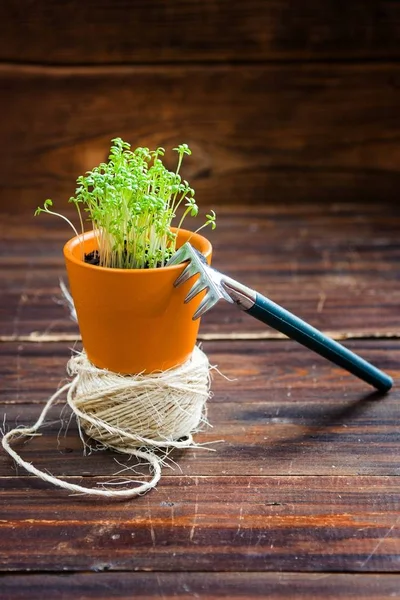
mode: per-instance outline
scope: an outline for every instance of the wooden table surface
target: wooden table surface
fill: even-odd
[[[131,501],[114,502],[71,495],[24,473],[3,451],[0,456],[0,512],[1,598],[205,598],[400,598],[400,320],[400,206],[390,203],[351,204],[338,202],[334,204],[219,208],[218,228],[211,235],[215,266],[261,292],[332,335],[394,377],[394,389],[382,397],[364,383],[232,307],[219,305],[202,320],[200,339],[211,361],[225,376],[214,374],[208,416],[212,427],[195,436],[198,443],[218,441],[213,451],[194,449],[174,455],[156,490]],[[1,425],[4,430],[36,420],[45,401],[66,378],[65,367],[73,347],[79,347],[78,332],[61,300],[59,277],[65,277],[61,248],[69,233],[57,219],[1,216],[1,283],[0,378]],[[86,485],[113,478],[126,458],[107,451],[84,456],[76,427],[61,401],[52,411],[41,436],[16,445],[25,459],[42,469]]]

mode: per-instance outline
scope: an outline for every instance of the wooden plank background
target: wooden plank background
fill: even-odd
[[[83,3],[76,0],[67,0],[53,5],[43,0],[36,0],[28,5],[23,0],[13,1],[8,0],[0,4],[0,20],[6,24],[0,42],[0,51],[4,61],[55,64],[106,64],[226,61],[242,62],[246,61],[261,62],[274,60],[361,59],[400,59],[399,36],[400,7],[396,0],[355,0],[351,3],[332,0],[323,0],[317,3],[312,0],[249,0],[245,2],[198,0],[140,0],[133,2],[126,0],[88,0]]]
[[[400,474],[398,457],[394,451],[400,441],[398,426],[400,411],[397,392],[379,402],[379,396],[355,378],[321,358],[310,353],[292,342],[261,341],[243,342],[204,342],[204,348],[212,364],[217,365],[226,378],[214,372],[213,381],[214,400],[209,403],[208,417],[213,427],[196,436],[196,442],[214,444],[223,437],[224,443],[216,444],[215,451],[189,450],[179,456],[179,469],[175,475],[190,476],[239,476],[244,470],[247,476],[315,476],[315,461],[318,454],[318,476],[352,476],[363,475],[395,477]],[[2,367],[0,374],[3,382],[0,398],[7,428],[14,423],[30,423],[36,421],[42,403],[67,379],[66,366],[72,352],[67,343],[0,344]],[[112,457],[97,453],[85,459],[82,455],[82,445],[75,423],[69,424],[70,411],[59,407],[52,409],[42,436],[21,447],[24,458],[38,466],[60,475],[84,477],[90,474],[111,476],[117,468]],[[400,351],[398,342],[375,342],[359,341],[345,344],[350,348],[397,378],[400,374]],[[0,466],[0,477],[10,476],[10,461],[4,456]],[[25,471],[18,469],[22,477]]]
[[[0,208],[7,212],[31,211],[49,196],[62,208],[74,191],[76,177],[106,158],[111,138],[120,135],[135,145],[163,145],[169,148],[184,140],[192,146],[193,154],[184,173],[196,189],[200,204],[258,203],[349,200],[398,202],[400,154],[399,147],[399,50],[400,8],[397,1],[339,2],[333,0],[290,2],[286,0],[240,2],[182,1],[131,2],[119,0],[47,2],[40,0],[28,3],[14,0],[0,3],[0,21],[4,27],[0,39],[0,108],[4,116],[0,126]]]
[[[400,206],[389,202],[363,205],[339,203],[329,204],[308,204],[272,207],[218,206],[218,225],[215,231],[206,231],[214,247],[213,265],[231,276],[256,289],[318,327],[331,332],[336,338],[377,336],[398,338],[400,334],[399,318],[400,294],[396,265],[400,264]],[[77,326],[70,318],[59,287],[59,279],[66,279],[62,247],[70,233],[67,225],[54,217],[43,215],[35,218],[29,215],[21,222],[19,215],[8,219],[0,229],[0,271],[4,301],[0,311],[1,340],[10,341],[16,336],[47,336],[56,341],[72,341],[77,335]],[[201,339],[226,339],[233,333],[249,340],[252,336],[276,339],[277,333],[227,304],[219,304],[202,319]],[[237,246],[247,249],[237,261]]]
[[[27,596],[38,600],[45,589],[50,598],[60,594],[66,598],[76,598],[78,594],[84,594],[85,599],[101,600],[110,598],[110,590],[119,600],[131,600],[133,589],[138,597],[146,598],[159,597],[161,592],[165,598],[178,598],[182,600],[193,598],[203,598],[210,600],[225,598],[265,598],[267,593],[269,598],[277,599],[298,600],[336,600],[340,598],[360,598],[370,600],[397,598],[400,581],[400,577],[395,575],[346,575],[333,573],[328,575],[314,574],[266,573],[209,573],[206,578],[203,573],[160,573],[157,578],[151,578],[147,573],[126,573],[123,577],[110,573],[86,573],[72,576],[45,574],[16,577],[6,576],[2,578],[3,591],[14,600],[25,600]]]
[[[265,597],[266,588],[271,598],[382,598],[399,596],[400,499],[399,468],[399,405],[400,353],[398,328],[399,213],[393,205],[335,203],[329,205],[221,207],[221,228],[214,233],[215,260],[222,269],[287,297],[292,311],[316,317],[319,325],[330,323],[337,337],[352,325],[359,327],[359,339],[347,340],[346,345],[387,372],[395,379],[395,387],[385,396],[290,340],[263,339],[264,328],[251,329],[252,319],[223,312],[201,324],[204,351],[225,376],[214,374],[208,417],[212,426],[196,435],[196,442],[211,444],[212,451],[202,447],[172,454],[172,469],[165,468],[157,490],[129,502],[107,502],[69,495],[29,476],[2,452],[0,459],[0,522],[2,590],[8,600],[29,596],[42,600],[43,586],[62,597],[107,597],[110,588],[124,598],[134,591],[141,598],[180,598]],[[30,221],[6,216],[1,231],[1,320],[0,357],[1,429],[34,422],[46,400],[66,378],[66,365],[78,332],[57,300],[58,276],[63,273],[61,247],[67,233],[59,221],[45,217]],[[70,481],[94,487],[115,478],[127,459],[112,452],[83,455],[77,426],[61,401],[50,413],[40,436],[14,445],[28,462]],[[40,343],[30,336],[33,330],[46,333],[46,325],[50,328]],[[329,296],[321,303],[320,288],[329,290]],[[296,256],[297,270],[293,271],[289,256]],[[60,317],[53,329],[48,320]],[[348,295],[345,311],[341,302]],[[137,470],[148,476],[144,466]]]
[[[0,385],[1,429],[34,422],[44,402],[65,378],[65,367],[72,348],[80,348],[78,331],[61,300],[58,277],[65,277],[61,248],[69,233],[62,222],[44,216],[34,220],[31,212],[49,196],[62,211],[74,190],[76,177],[106,158],[111,138],[121,136],[135,145],[172,147],[185,140],[194,150],[184,169],[204,212],[210,206],[218,211],[218,230],[209,234],[214,246],[214,266],[255,288],[345,343],[395,377],[395,388],[383,398],[351,376],[233,308],[219,305],[202,320],[200,337],[208,356],[229,379],[215,374],[208,416],[213,427],[198,434],[198,441],[215,443],[215,452],[194,449],[173,456],[180,468],[166,469],[157,490],[132,502],[108,503],[68,495],[26,475],[2,452],[0,458],[0,596],[6,600],[56,598],[132,598],[212,598],[371,599],[400,598],[399,380],[400,148],[400,3],[396,0],[247,0],[97,0],[50,2],[43,0],[5,0],[0,3]],[[98,452],[83,458],[76,425],[60,404],[52,410],[42,436],[18,446],[24,458],[69,480],[95,486],[114,476],[120,455]]]
[[[381,598],[398,593],[400,528],[399,445],[399,332],[397,328],[399,265],[399,213],[391,206],[344,204],[221,208],[221,228],[214,233],[215,259],[221,269],[282,295],[296,314],[306,312],[321,324],[331,324],[337,338],[353,325],[359,328],[358,339],[347,340],[345,344],[395,377],[395,388],[383,397],[362,382],[290,340],[262,339],[266,328],[251,329],[252,319],[219,309],[218,315],[202,322],[203,348],[225,376],[214,374],[208,417],[212,426],[197,435],[195,441],[212,444],[213,451],[201,448],[173,454],[172,469],[165,468],[158,490],[129,502],[94,501],[57,490],[18,469],[4,452],[0,456],[0,526],[2,583],[8,600],[15,600],[28,591],[32,599],[42,600],[44,584],[65,597],[101,597],[101,585],[128,597],[128,585],[141,597],[157,598],[223,597],[227,589],[242,597],[264,597],[266,584],[272,598],[334,597],[340,591],[344,598]],[[65,368],[78,332],[59,302],[58,276],[63,274],[61,248],[67,232],[60,221],[45,217],[32,221],[4,216],[1,232],[0,359],[1,429],[34,422],[44,402],[66,378]],[[115,477],[127,459],[112,452],[83,455],[76,424],[61,403],[53,408],[40,436],[15,446],[28,462],[71,481],[96,486]],[[31,333],[46,333],[40,343]],[[329,296],[321,301],[320,289],[328,290]],[[220,584],[216,585],[213,573],[218,574]],[[289,257],[296,257],[296,270]]]

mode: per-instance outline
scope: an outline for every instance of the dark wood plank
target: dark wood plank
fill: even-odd
[[[399,475],[400,437],[398,427],[400,416],[400,394],[398,383],[400,376],[400,342],[355,342],[348,344],[352,349],[390,373],[395,379],[394,389],[384,397],[377,396],[369,386],[292,342],[237,342],[208,342],[203,345],[212,365],[216,365],[229,380],[215,373],[212,385],[213,396],[208,405],[208,418],[212,426],[195,436],[198,443],[211,443],[211,450],[196,449],[174,454],[173,458],[180,465],[174,475],[207,476],[237,476],[244,472],[250,475],[366,475]],[[44,403],[66,379],[65,369],[70,353],[67,344],[15,344],[0,344],[1,362],[0,421],[7,430],[17,425],[29,425],[36,421]],[[15,445],[25,459],[54,474],[87,476],[112,475],[121,469],[118,463],[129,464],[126,457],[109,452],[105,454],[97,452],[85,457],[75,421],[70,421],[70,413],[65,408],[65,400],[51,411],[42,436]],[[0,457],[0,476],[13,476],[15,471],[12,459],[4,453]],[[24,469],[18,469],[18,475],[24,475]]]
[[[341,337],[345,334],[376,335],[400,335],[399,321],[400,291],[400,205],[378,204],[363,205],[331,204],[265,207],[215,206],[218,216],[218,229],[206,233],[214,245],[213,263],[217,268],[269,297],[318,327]],[[56,340],[68,339],[64,335],[77,336],[77,325],[70,320],[68,311],[62,302],[58,279],[66,277],[62,254],[62,246],[70,235],[68,227],[60,220],[44,215],[35,219],[31,215],[8,217],[3,215],[0,224],[0,331],[1,339],[10,339],[14,336],[29,336],[33,331]],[[201,336],[272,335],[276,333],[225,302],[213,308],[203,319],[200,331]]]
[[[80,598],[101,600],[110,598],[110,594],[119,600],[130,600],[133,596],[147,599],[160,598],[164,600],[197,598],[205,600],[214,600],[222,598],[267,598],[271,600],[285,599],[292,600],[334,600],[383,600],[400,597],[400,575],[369,574],[355,575],[328,573],[323,574],[289,573],[222,573],[116,573],[76,574],[67,576],[46,574],[8,575],[2,577],[1,582],[5,600],[43,600],[43,593],[53,598],[59,597],[65,600]]]
[[[64,204],[74,191],[76,177],[106,158],[111,138],[120,135],[135,145],[163,146],[170,148],[185,140],[192,148],[193,154],[185,174],[196,189],[200,203],[218,204],[227,203],[318,202],[361,200],[365,202],[398,201],[400,159],[398,149],[399,131],[398,116],[400,67],[396,65],[316,65],[240,66],[97,67],[53,68],[2,66],[0,70],[1,106],[8,114],[2,125],[0,158],[2,167],[0,204],[3,210],[33,209],[48,196]]]
[[[157,0],[134,2],[105,0],[80,2],[73,0],[49,4],[44,0],[28,5],[23,2],[1,2],[0,21],[6,23],[0,43],[0,60],[7,61],[75,64],[155,63],[202,61],[233,61],[298,60],[322,58],[370,59],[399,57],[400,8],[395,0],[368,1],[356,0],[350,3],[340,3],[326,0],[316,3],[311,0],[294,3],[287,0],[251,0],[247,2],[214,2],[202,0],[184,1],[171,0],[167,3]]]
[[[399,568],[400,525],[400,481],[397,477],[243,477],[166,477],[155,492],[128,502],[110,503],[74,496],[48,488],[43,482],[36,482],[33,494],[31,478],[0,478],[2,490],[0,505],[4,518],[0,523],[3,570],[90,571],[116,570],[207,571],[281,571],[326,572],[397,572]]]
[[[29,584],[22,571],[34,572],[30,592],[40,594],[41,583],[49,576],[47,593],[93,597],[101,582],[114,591],[112,578],[118,576],[117,592],[121,598],[136,586],[140,593],[148,579],[148,596],[209,597],[211,588],[221,597],[227,589],[231,597],[262,597],[260,578],[273,597],[292,597],[295,588],[303,598],[322,596],[376,598],[397,594],[400,562],[399,404],[399,340],[350,341],[347,345],[394,376],[395,388],[383,398],[373,394],[368,386],[290,341],[205,341],[204,348],[210,358],[234,382],[215,375],[208,416],[214,427],[195,436],[198,442],[225,440],[213,446],[215,453],[202,448],[171,456],[178,466],[165,470],[156,491],[129,502],[108,502],[70,495],[16,469],[6,454],[0,454],[0,543],[2,550],[2,574],[9,573],[7,593],[23,593]],[[234,276],[258,282],[270,277],[286,297],[290,287],[300,285],[309,292],[330,281],[337,314],[340,308],[338,287],[360,286],[359,298],[354,293],[348,305],[354,315],[360,309],[368,323],[363,335],[378,333],[371,323],[380,312],[375,296],[369,305],[364,299],[368,290],[384,290],[390,298],[386,324],[395,323],[399,254],[398,236],[399,214],[397,205],[346,206],[336,205],[252,209],[238,208],[215,235],[215,262],[222,268],[232,266]],[[35,421],[45,400],[64,378],[69,352],[68,343],[24,343],[19,333],[34,322],[46,323],[41,295],[50,299],[52,279],[62,268],[60,249],[65,230],[50,220],[42,219],[38,230],[18,219],[3,219],[2,228],[3,322],[13,319],[14,342],[0,342],[0,395],[2,428]],[[60,429],[60,404],[50,415],[42,437],[17,446],[24,457],[40,467],[79,483],[96,486],[117,476],[125,457],[107,452],[83,456],[74,422],[65,437]],[[238,238],[246,230],[245,258],[238,260]],[[36,316],[22,312],[36,293]],[[63,588],[58,573],[72,573]],[[17,302],[11,313],[6,305],[14,296]],[[374,573],[391,573],[390,577],[367,577]],[[290,572],[285,582],[277,571]],[[144,578],[135,580],[133,571],[140,571]],[[220,583],[213,587],[212,572]],[[354,326],[358,319],[354,316],[348,320]]]

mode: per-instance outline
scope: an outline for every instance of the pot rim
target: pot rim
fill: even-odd
[[[73,249],[82,242],[82,236],[84,241],[86,240],[93,239],[95,236],[94,230],[89,230],[84,233],[69,239],[65,244],[63,248],[63,252],[65,259],[81,267],[91,269],[95,269],[97,272],[102,271],[109,273],[115,272],[120,274],[125,273],[141,273],[146,274],[154,272],[159,272],[166,269],[179,271],[182,267],[182,264],[161,267],[157,267],[142,269],[138,268],[134,269],[124,269],[112,267],[104,267],[102,266],[89,264],[80,259],[76,258],[73,253]],[[189,230],[180,228],[179,231],[189,236],[201,238],[206,243],[206,249],[203,253],[207,259],[212,253],[212,246],[210,241],[204,236],[198,233],[193,232]],[[177,231],[177,227],[171,227],[171,231],[175,232]]]

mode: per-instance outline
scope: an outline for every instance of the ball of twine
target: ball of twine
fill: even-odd
[[[192,436],[206,421],[206,402],[210,394],[210,366],[207,356],[196,346],[190,359],[182,365],[163,372],[146,375],[121,375],[95,367],[88,359],[84,352],[73,356],[68,362],[67,371],[74,379],[59,390],[49,399],[36,423],[31,427],[18,427],[5,434],[2,440],[3,447],[19,465],[44,480],[70,491],[113,498],[129,498],[143,493],[156,486],[161,476],[161,468],[165,453],[174,448],[196,447]],[[152,479],[132,488],[120,490],[88,488],[65,481],[39,469],[23,459],[9,444],[13,439],[36,435],[50,408],[61,395],[67,391],[67,401],[77,419],[80,435],[85,447],[91,445],[83,436],[82,430],[92,439],[96,440],[104,450],[108,448],[137,457],[150,465]]]
[[[78,419],[79,424],[89,437],[98,441],[108,448],[112,448],[120,452],[129,453],[138,447],[167,448],[185,448],[193,444],[192,433],[196,431],[200,423],[205,421],[205,407],[209,392],[209,365],[207,356],[197,347],[189,361],[178,367],[164,372],[147,375],[124,376],[95,367],[83,353],[71,358],[67,368],[70,375],[77,376],[67,402]]]

